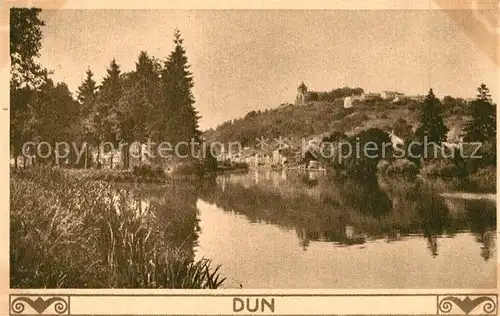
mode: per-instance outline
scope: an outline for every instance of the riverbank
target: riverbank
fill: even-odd
[[[11,195],[10,208],[10,263],[11,271],[10,287],[16,288],[218,288],[225,280],[218,275],[220,266],[213,267],[209,259],[194,260],[193,247],[186,247],[186,237],[193,235],[192,231],[181,232],[178,227],[196,227],[196,209],[186,202],[186,188],[171,186],[168,190],[162,189],[162,193],[170,197],[162,203],[146,203],[139,192],[118,187],[102,181],[95,181],[78,173],[49,168],[34,168],[11,175],[10,186]],[[168,225],[176,222],[175,230]]]
[[[98,181],[103,181],[113,183],[134,183],[153,184],[166,185],[181,181],[191,181],[223,174],[244,173],[248,172],[248,168],[239,168],[227,167],[219,168],[211,172],[202,173],[197,170],[191,169],[180,172],[172,171],[174,172],[165,171],[161,168],[152,168],[146,165],[145,166],[135,168],[131,170],[109,169],[57,169],[67,174],[84,179]],[[21,173],[26,172],[26,170],[21,169],[17,172]]]

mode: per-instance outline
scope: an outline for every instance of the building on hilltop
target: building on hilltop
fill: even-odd
[[[295,102],[295,105],[305,105],[307,100],[306,101],[308,91],[307,86],[302,81],[301,85],[298,86],[297,90],[297,94]]]
[[[381,96],[379,93],[362,93],[361,97],[360,98],[361,101],[366,101],[375,100],[382,97]]]
[[[382,99],[389,100],[393,100],[397,97],[403,97],[404,95],[405,94],[394,91],[382,91],[381,95]]]
[[[353,95],[345,97],[344,100],[344,108],[352,108],[354,105],[354,101],[361,101],[362,99],[362,95],[354,95],[353,93]]]

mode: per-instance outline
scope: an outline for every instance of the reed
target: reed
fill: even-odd
[[[226,280],[219,275],[220,266],[212,267],[211,260],[206,259],[195,261],[182,249],[173,247],[165,237],[165,227],[169,224],[163,222],[156,216],[154,206],[142,207],[126,189],[117,189],[107,182],[85,179],[50,168],[39,168],[12,175],[10,187],[11,191],[10,212],[10,247],[11,287],[18,288],[218,288]]]

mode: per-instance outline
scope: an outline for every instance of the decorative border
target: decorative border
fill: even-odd
[[[453,295],[455,296],[438,296],[438,314],[444,314],[451,315],[455,307],[459,309],[463,314],[467,315],[474,311],[480,314],[490,315],[497,314],[498,310],[498,302],[497,297],[482,295],[483,296],[473,295],[466,295],[465,298],[460,298],[461,296]],[[481,306],[482,310],[477,311],[479,306]],[[475,299],[471,299],[472,296]]]
[[[41,295],[37,296],[33,295],[20,296],[16,296],[10,295],[10,315],[52,315],[56,316],[61,315],[70,315],[69,312],[70,301],[69,296],[51,296]],[[35,311],[37,314],[25,313],[28,307]],[[48,308],[52,306],[53,312]]]
[[[498,295],[486,293],[472,294],[363,294],[306,294],[266,293],[258,294],[216,293],[210,294],[76,294],[20,294],[18,293],[9,295],[9,315],[14,316],[24,315],[27,316],[37,316],[42,315],[49,316],[72,315],[70,308],[71,306],[71,298],[78,299],[82,299],[91,297],[114,298],[132,297],[155,298],[194,298],[198,297],[202,298],[211,297],[215,299],[223,297],[223,299],[244,297],[247,298],[260,297],[287,298],[302,298],[306,300],[311,297],[328,298],[335,300],[352,297],[362,298],[363,297],[377,297],[381,298],[386,297],[419,297],[436,298],[435,315],[498,315]],[[112,311],[108,314],[93,314],[101,316],[111,315]],[[268,315],[285,315],[274,312]],[[387,311],[390,315],[390,305],[387,305]],[[168,310],[162,315],[169,315]],[[241,312],[240,314],[244,315],[249,313]],[[230,313],[224,313],[223,315],[230,315]],[[184,314],[187,316],[197,314]],[[384,315],[375,313],[372,315]]]

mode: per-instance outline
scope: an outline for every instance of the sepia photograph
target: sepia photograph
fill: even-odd
[[[493,289],[497,287],[497,194],[496,114],[499,95],[498,43],[479,31],[489,23],[498,25],[498,9],[473,14],[466,10],[244,10],[103,9],[61,9],[40,7],[9,8],[10,86],[9,272],[11,289],[294,289],[407,289]],[[496,298],[466,298],[457,300],[464,312],[490,300],[496,312]],[[254,302],[233,299],[232,311],[252,310]],[[56,302],[23,298],[37,311]],[[263,300],[254,309],[274,309],[274,302]],[[70,313],[54,304],[55,314]]]

